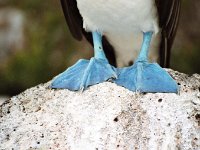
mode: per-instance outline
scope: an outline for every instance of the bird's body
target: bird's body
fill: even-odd
[[[151,39],[153,41],[152,48],[159,54],[161,66],[168,66],[169,64],[170,53],[177,27],[180,10],[180,0],[60,0],[69,29],[75,39],[80,40],[84,37],[94,46],[94,57],[89,60],[80,60],[73,66],[68,69],[63,73],[52,83],[52,87],[57,88],[67,88],[73,90],[78,90],[87,88],[89,86],[109,80],[132,91],[151,92],[177,92],[178,90],[177,85],[167,72],[163,70],[160,66],[155,63],[148,63],[148,52],[150,48]],[[117,64],[120,67],[127,66],[131,60],[135,63],[129,67],[120,69],[112,66]],[[139,49],[140,51],[138,56]]]
[[[142,32],[153,31],[156,35],[159,30],[157,10],[156,8],[155,1],[151,0],[95,0],[97,1],[91,0],[77,0],[77,6],[81,15],[83,19],[83,28],[88,32],[98,31],[104,35],[113,47],[116,55],[117,61],[117,66],[122,67],[127,66],[129,62],[135,59],[141,47],[142,37]],[[157,49],[159,42],[154,43],[153,49]]]
[[[150,31],[158,31],[158,23],[155,4],[156,3],[151,0],[95,0],[97,1],[91,0],[77,0],[77,6],[81,15],[83,18],[83,26],[86,30],[91,32],[94,31],[99,31],[105,34],[113,33],[114,34],[121,34],[119,35],[126,34],[124,35],[132,34],[136,32],[141,32],[141,31],[145,32]]]

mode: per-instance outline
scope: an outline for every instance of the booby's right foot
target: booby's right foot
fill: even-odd
[[[92,58],[89,60],[79,60],[76,64],[69,68],[64,72],[59,75],[56,79],[54,79],[51,85],[52,88],[67,89],[74,91],[81,90],[83,90],[92,85],[93,85],[107,81],[112,81],[112,80],[117,78],[116,69],[112,66],[105,60],[103,59]]]

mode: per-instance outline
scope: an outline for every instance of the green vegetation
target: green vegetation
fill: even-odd
[[[3,7],[13,7],[18,8],[24,11],[25,16],[26,20],[25,39],[25,48],[14,55],[0,68],[0,93],[4,93],[12,95],[22,91],[23,90],[34,85],[50,80],[52,77],[61,72],[68,66],[70,62],[65,58],[70,58],[72,54],[73,50],[75,46],[72,42],[71,36],[67,35],[68,33],[64,18],[60,8],[59,1],[41,2],[40,0],[28,1],[24,0],[18,1],[13,0],[6,3]]]

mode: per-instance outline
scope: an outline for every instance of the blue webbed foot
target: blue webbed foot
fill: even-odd
[[[132,91],[145,92],[156,93],[154,92],[165,93],[178,93],[178,91],[179,89],[177,84],[169,74],[162,68],[157,64],[156,63],[140,62],[136,62],[133,66],[125,68],[119,69],[118,70],[119,74],[118,78],[115,82],[115,83],[128,89]]]
[[[64,72],[59,75],[56,79],[54,79],[51,85],[52,88],[63,88],[75,91],[78,90],[83,90],[89,86],[94,85],[99,83],[117,78],[116,69],[110,65],[107,61],[108,60],[93,58],[89,59],[91,60],[83,60],[85,59],[80,60],[74,65],[69,68]]]

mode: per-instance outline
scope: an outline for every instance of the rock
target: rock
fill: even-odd
[[[124,88],[108,82],[92,86],[83,92],[74,92],[67,90],[55,90],[48,88],[50,83],[42,84],[27,90],[19,95],[11,98],[11,100],[4,103],[0,109],[0,149],[44,149],[88,150],[131,150],[135,149],[146,150],[166,149],[174,150],[176,149],[187,150],[191,149],[196,150],[200,149],[200,75],[196,74],[190,76],[170,70],[167,71],[176,79],[180,86],[180,94],[174,94],[158,93],[154,94],[150,93],[144,94],[134,93]]]
[[[9,99],[9,97],[7,96],[1,96],[0,94],[0,105],[2,105],[5,101]]]

